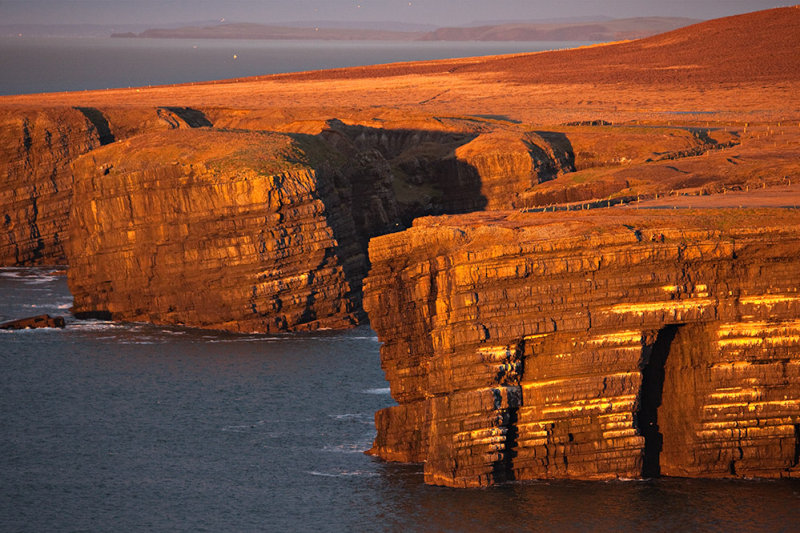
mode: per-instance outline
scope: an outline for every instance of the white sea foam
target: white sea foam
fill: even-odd
[[[30,285],[40,285],[50,283],[56,280],[57,278],[56,276],[42,275],[36,275],[34,276],[24,276],[21,278],[24,283]]]
[[[212,344],[225,344],[238,343],[261,342],[274,342],[278,340],[278,339],[267,337],[253,337],[231,338],[223,338],[225,339],[210,337],[203,337],[205,343]]]
[[[174,330],[162,329],[164,330],[159,330],[159,333],[167,335],[171,335],[176,336],[185,335],[188,333],[185,331],[178,330]]]
[[[130,327],[119,323],[103,321],[81,321],[68,324],[66,329],[77,331],[96,331],[119,330],[123,330]]]
[[[362,390],[361,392],[366,394],[381,395],[389,395],[390,393],[390,388],[386,387],[388,388],[373,388]]]
[[[9,268],[0,268],[0,278],[19,280],[27,284],[40,284],[53,282],[60,277],[51,270],[45,270],[33,268],[18,268],[13,267]]]

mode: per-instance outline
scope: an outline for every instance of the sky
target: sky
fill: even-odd
[[[291,21],[386,21],[433,24],[440,26],[459,25],[479,21],[552,19],[566,17],[607,16],[617,18],[640,16],[677,16],[706,19],[793,4],[785,2],[761,0],[484,0],[0,0],[0,24],[166,24],[224,19],[233,22],[277,23]]]

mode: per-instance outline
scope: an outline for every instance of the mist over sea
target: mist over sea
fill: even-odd
[[[30,38],[24,37],[0,37],[0,91],[1,95],[115,88],[192,82],[271,74],[396,62],[519,53],[574,47],[591,43],[581,42],[446,42],[426,41],[412,42],[378,41],[288,41],[95,38]]]

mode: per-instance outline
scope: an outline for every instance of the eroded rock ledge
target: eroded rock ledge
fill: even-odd
[[[543,478],[633,478],[656,475],[700,477],[788,477],[800,475],[800,251],[800,215],[792,211],[762,210],[649,213],[602,210],[560,216],[491,213],[419,219],[412,229],[370,241],[372,269],[365,283],[365,307],[383,344],[381,359],[397,405],[376,414],[378,434],[371,453],[393,461],[424,462],[426,483],[472,488],[503,481]]]

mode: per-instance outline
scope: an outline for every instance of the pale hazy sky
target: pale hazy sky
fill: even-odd
[[[34,23],[51,24],[58,23],[135,24],[185,22],[222,19],[266,23],[309,20],[360,21],[390,21],[447,25],[455,25],[484,20],[525,20],[583,16],[625,17],[655,15],[692,17],[705,19],[794,4],[790,2],[759,0],[452,0],[126,0],[0,0],[0,24]]]

